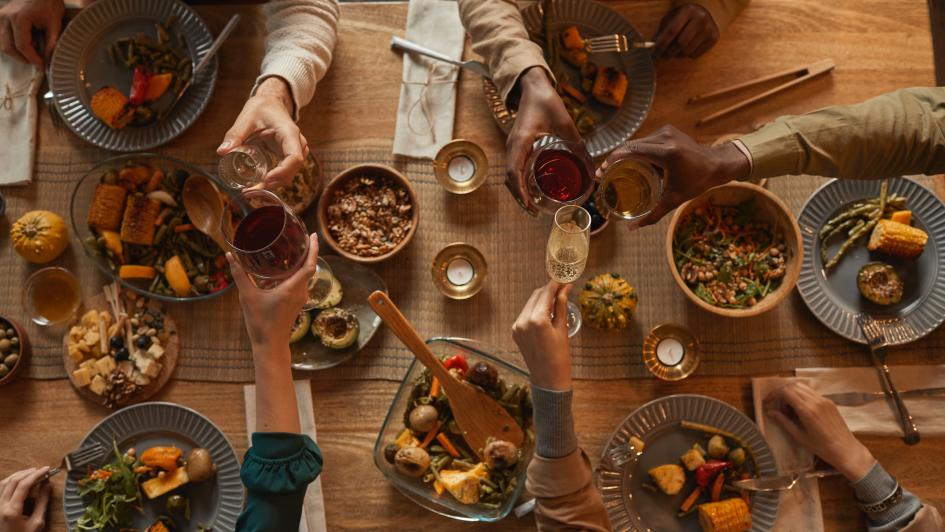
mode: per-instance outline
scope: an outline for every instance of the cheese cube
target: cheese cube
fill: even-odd
[[[84,361],[80,364],[80,368],[85,368],[89,370],[91,376],[98,375],[98,369],[96,365],[96,360],[92,359],[89,359]]]
[[[89,386],[90,390],[97,395],[101,395],[104,391],[106,387],[106,382],[101,375],[96,375],[92,380]]]
[[[84,387],[89,385],[91,381],[91,375],[90,371],[86,368],[80,368],[73,371],[73,376],[75,384],[80,387]]]
[[[138,386],[147,386],[151,382],[150,378],[138,372],[131,380]]]
[[[145,365],[141,370],[143,374],[149,377],[156,377],[159,373],[161,368],[159,364],[155,361],[151,359],[148,359]]]
[[[124,360],[117,363],[117,367],[125,376],[130,378],[134,371],[134,364],[129,360]]]
[[[80,364],[84,360],[84,355],[78,348],[75,344],[70,342],[68,345],[68,355],[76,364]]]
[[[106,376],[110,374],[116,367],[116,363],[114,359],[110,356],[103,356],[97,360],[95,364],[97,369],[100,374]]]
[[[130,359],[138,370],[143,372],[145,367],[147,363],[151,361],[144,351],[139,350],[131,354]]]
[[[149,348],[147,352],[152,358],[156,359],[160,359],[164,354],[164,350],[161,346],[154,342]]]

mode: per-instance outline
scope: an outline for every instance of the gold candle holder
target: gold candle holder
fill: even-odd
[[[433,161],[434,172],[439,184],[448,191],[455,194],[468,194],[479,188],[488,176],[488,160],[483,150],[476,144],[468,140],[458,139],[448,143],[441,148]]]
[[[488,270],[487,264],[484,257],[477,249],[466,243],[458,242],[447,246],[438,253],[434,259],[431,271],[434,283],[443,294],[452,299],[461,300],[470,298],[480,291],[484,283]]]
[[[700,345],[698,340],[691,331],[684,327],[672,324],[663,324],[653,328],[644,340],[642,353],[644,362],[648,370],[659,379],[666,381],[678,381],[684,379],[690,375],[697,369],[700,359]]]

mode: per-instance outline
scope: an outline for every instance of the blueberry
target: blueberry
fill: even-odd
[[[124,347],[120,347],[115,353],[115,360],[118,361],[128,360],[130,355],[129,350]]]
[[[120,336],[112,336],[109,341],[109,344],[111,348],[116,350],[120,349],[124,347],[124,339]]]
[[[139,335],[135,341],[135,345],[139,348],[146,349],[150,346],[152,342],[150,337],[146,335]]]

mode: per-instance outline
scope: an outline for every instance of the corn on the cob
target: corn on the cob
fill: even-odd
[[[132,244],[151,245],[155,231],[155,221],[160,212],[161,204],[141,194],[135,194],[128,197],[120,233],[121,240]]]
[[[751,529],[751,515],[747,503],[741,498],[734,498],[721,501],[698,505],[699,522],[703,532],[743,532]]]
[[[128,190],[121,186],[102,183],[96,186],[88,216],[88,224],[100,230],[118,230],[120,223]]]
[[[870,237],[867,247],[870,251],[880,251],[886,254],[907,259],[915,258],[922,253],[928,240],[928,234],[923,230],[895,221],[883,219],[879,220]]]

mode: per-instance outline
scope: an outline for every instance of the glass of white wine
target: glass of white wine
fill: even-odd
[[[634,222],[650,213],[663,195],[663,170],[647,161],[632,157],[625,157],[609,165],[604,172],[597,193],[597,205],[605,216],[613,216],[629,222]]]
[[[563,284],[571,283],[577,280],[584,272],[589,251],[591,216],[582,206],[568,205],[558,209],[554,217],[554,223],[549,238],[546,253],[546,270],[552,279]],[[568,337],[574,336],[581,329],[581,315],[577,306],[569,300],[568,305]]]

